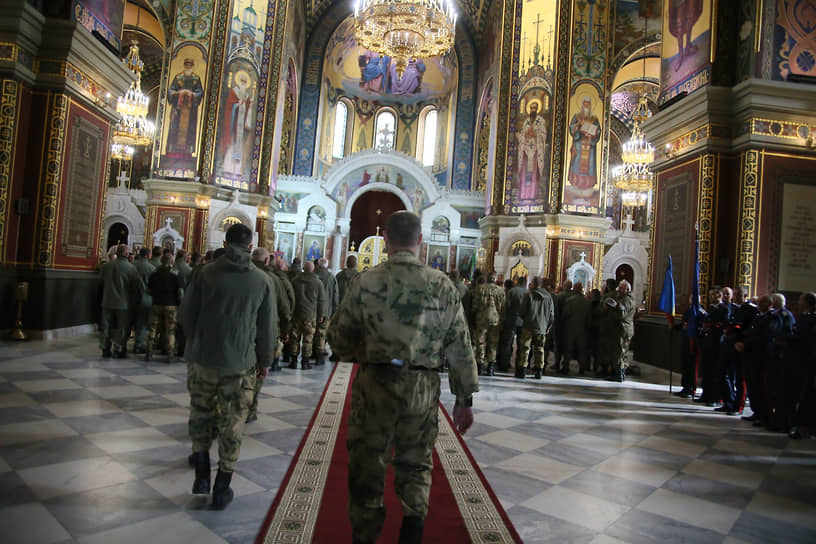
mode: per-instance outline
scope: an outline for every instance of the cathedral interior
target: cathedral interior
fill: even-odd
[[[78,403],[83,379],[112,379],[119,388],[144,387],[162,401],[133,408],[147,427],[126,440],[151,440],[168,455],[182,454],[183,368],[164,369],[150,380],[128,372],[92,371],[90,344],[76,340],[93,333],[99,318],[99,268],[110,248],[119,244],[203,253],[222,246],[227,228],[239,222],[253,230],[255,242],[290,262],[325,257],[335,273],[355,254],[361,271],[387,259],[381,230],[391,212],[409,209],[422,219],[421,261],[443,271],[496,270],[500,279],[537,276],[599,289],[606,278],[628,279],[639,307],[633,358],[656,369],[679,370],[678,355],[665,348],[677,339],[658,306],[667,261],[672,260],[678,315],[688,308],[697,260],[703,305],[711,286],[741,287],[750,296],[783,292],[791,303],[816,286],[816,3],[808,0],[458,0],[454,46],[439,56],[409,59],[406,65],[357,44],[353,3],[345,0],[3,0],[0,14],[0,331],[21,323],[34,343],[0,344],[0,430],[0,489],[26,489],[19,500],[0,499],[0,517],[8,527],[21,507],[26,520],[43,519],[43,538],[19,536],[21,542],[126,542],[177,524],[185,539],[248,542],[277,486],[263,471],[282,472],[293,449],[284,429],[301,429],[326,376],[294,377],[273,387],[297,389],[298,411],[282,414],[270,391],[261,411],[279,414],[251,442],[249,460],[284,456],[241,481],[248,506],[237,522],[197,518],[160,472],[140,470],[135,448],[117,449],[66,422],[33,433],[69,443],[79,458],[115,453],[108,485],[123,485],[166,515],[145,533],[115,531],[148,519],[72,517],[67,494],[48,488],[45,472],[26,480],[23,452],[45,459],[45,446],[33,452],[12,428],[38,419],[48,403]],[[591,423],[578,424],[580,414],[560,413],[556,397],[586,399],[587,391],[545,380],[543,392],[497,385],[473,451],[527,542],[549,541],[541,535],[585,542],[677,540],[684,530],[692,541],[767,542],[788,534],[793,542],[814,539],[812,480],[814,447],[743,434],[736,421],[717,426],[662,413],[664,399],[647,386],[611,401],[620,413],[642,404],[643,418],[632,417],[614,432],[602,429],[603,403],[586,400]],[[543,413],[502,411],[502,405],[537,399],[553,410],[544,433],[521,440],[528,452],[558,442],[557,454],[512,460],[498,428],[524,427]],[[648,186],[629,188],[621,168],[648,146]],[[77,390],[13,389],[23,373],[42,373],[42,381],[78,381]],[[118,396],[102,396],[94,416],[126,409]],[[685,494],[689,487],[729,498],[711,503]],[[75,488],[97,507],[108,497],[98,489]],[[532,466],[559,476],[534,480],[541,488],[529,488]],[[566,469],[569,462],[605,468],[590,475]],[[28,415],[7,413],[27,394]],[[600,491],[614,489],[626,496],[613,504]],[[588,508],[590,525],[568,507]]]

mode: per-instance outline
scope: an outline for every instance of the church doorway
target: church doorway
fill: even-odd
[[[634,284],[634,273],[633,269],[630,265],[626,264],[622,264],[615,270],[615,278],[617,282],[619,282],[624,279],[628,281],[631,286],[635,285]]]
[[[117,222],[112,225],[109,229],[106,248],[108,249],[119,244],[128,244],[129,229],[123,223]]]
[[[405,205],[399,197],[391,192],[372,190],[361,195],[353,204],[350,217],[349,245],[356,244],[362,249],[363,242],[367,237],[382,235],[386,220],[392,213],[405,209]]]

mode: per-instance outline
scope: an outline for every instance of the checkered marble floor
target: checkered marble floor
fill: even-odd
[[[474,398],[476,421],[465,440],[525,542],[727,542],[816,542],[816,440],[795,441],[669,395],[666,386],[644,380],[617,384],[598,380],[547,376],[539,382],[499,376],[483,379],[481,392]],[[194,542],[198,544],[252,542],[307,425],[331,370],[330,366],[304,371],[285,370],[269,375],[262,392],[259,420],[248,425],[233,486],[237,499],[223,513],[208,510],[206,500],[189,494],[193,473],[188,467],[186,365],[136,359],[101,359],[93,337],[82,337],[51,342],[0,343],[0,524],[3,543],[161,543]],[[452,396],[443,394],[444,405],[451,407]]]

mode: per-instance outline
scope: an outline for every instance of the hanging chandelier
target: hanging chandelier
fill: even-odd
[[[613,184],[621,191],[621,198],[624,205],[629,206],[642,206],[648,199],[648,193],[652,190],[653,182],[653,174],[650,169],[650,165],[654,160],[654,148],[645,138],[640,129],[640,123],[652,116],[648,106],[645,94],[640,97],[638,105],[632,116],[634,124],[631,138],[622,145],[622,159],[623,163],[612,170],[611,176]]]
[[[456,14],[453,8],[453,0],[358,0],[355,9],[355,37],[359,45],[374,52],[394,58],[397,73],[401,77],[411,59],[437,56],[447,51],[453,46],[455,34]]]
[[[134,154],[134,148],[128,145],[123,144],[119,143],[113,143],[111,149],[111,159],[123,161],[131,161]]]
[[[115,144],[134,146],[146,146],[152,144],[155,131],[155,124],[146,118],[148,111],[149,97],[142,93],[141,86],[141,74],[144,64],[139,57],[139,49],[137,44],[133,43],[130,47],[129,54],[122,60],[136,75],[136,79],[130,86],[124,96],[118,98],[116,110],[120,115],[120,119],[114,126],[113,140]]]

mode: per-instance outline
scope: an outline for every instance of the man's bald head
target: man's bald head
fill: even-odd
[[[314,263],[311,261],[306,261],[303,265],[303,271],[307,273],[310,273],[314,271]]]
[[[254,249],[252,253],[252,259],[255,261],[262,262],[268,264],[270,256],[269,252],[266,248],[262,247],[257,247],[259,248]]]

